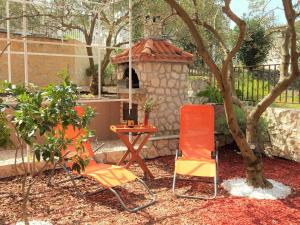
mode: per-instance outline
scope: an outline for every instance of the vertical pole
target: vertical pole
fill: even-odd
[[[262,77],[262,98],[264,98],[265,94],[265,79],[263,75]],[[265,73],[265,65],[262,65],[263,69],[262,70],[264,75]]]
[[[6,3],[6,15],[7,19],[6,23],[7,33],[7,43],[8,47],[7,50],[8,54],[7,55],[8,71],[8,82],[12,82],[12,75],[11,58],[11,47],[10,30],[10,18],[9,20],[10,14],[10,8],[9,1],[7,0]]]
[[[129,70],[129,115],[130,115],[132,108],[132,0],[129,0],[129,35]],[[130,142],[132,142],[132,132],[131,134],[130,132],[129,137]]]
[[[99,14],[100,14],[98,11],[98,27],[97,25],[98,33],[98,39],[99,37],[98,44],[98,98],[101,98],[101,88],[102,84],[101,81],[102,77],[101,70],[102,65],[101,64],[101,47],[100,49],[101,44],[101,40],[100,25],[100,18]],[[104,50],[107,51],[107,49]]]
[[[132,108],[132,0],[129,0],[129,114]]]
[[[24,59],[24,78],[25,86],[29,85],[28,84],[28,57],[27,40],[27,26],[26,9],[26,4],[25,0],[23,0],[22,7],[22,24],[23,32],[22,30],[23,36],[23,47],[24,53],[23,51]],[[32,157],[31,150],[29,145],[26,145],[27,157],[27,161],[29,164],[32,160]],[[30,172],[32,172],[32,169],[30,169]]]
[[[24,76],[25,86],[29,85],[28,84],[28,56],[27,39],[27,26],[26,9],[26,2],[27,1],[23,0],[23,19],[22,23],[23,29],[23,39],[24,57],[24,72],[25,78]]]

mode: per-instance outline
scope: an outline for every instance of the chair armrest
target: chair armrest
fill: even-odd
[[[99,145],[101,146],[99,146],[93,151],[94,153],[100,150],[105,144],[104,142]]]
[[[218,157],[219,145],[219,141],[215,141],[215,149],[212,153],[212,158],[216,160],[217,161],[218,161]]]
[[[176,149],[176,153],[175,160],[180,156],[182,155],[182,152],[178,149]]]
[[[219,135],[224,135],[224,132],[222,131],[216,131],[215,130],[214,135],[218,136]]]

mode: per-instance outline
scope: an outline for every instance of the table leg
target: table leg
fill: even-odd
[[[127,146],[129,147],[131,154],[132,152],[132,157],[128,163],[126,164],[126,168],[127,168],[131,165],[136,161],[140,166],[141,168],[144,172],[146,174],[151,178],[154,178],[153,174],[150,171],[146,165],[144,161],[140,156],[139,154],[143,147],[147,142],[151,134],[147,134],[144,139],[140,144],[138,148],[135,150],[133,146]]]
[[[125,144],[126,145],[127,149],[127,150],[123,156],[119,161],[117,164],[117,165],[121,165],[123,163],[130,152],[130,151],[127,145]],[[118,134],[119,139],[123,141],[123,143],[125,143],[124,140],[125,139],[127,139],[129,141],[128,137],[129,136],[125,135]],[[136,144],[141,135],[142,134],[138,134],[137,136],[131,144],[133,147]]]
[[[154,177],[150,170],[148,168],[143,160],[140,156],[136,156],[135,154],[135,156],[131,161],[130,160],[131,164],[128,163],[126,166],[127,169],[132,163],[132,162],[136,161],[139,165],[143,171],[144,173],[144,175],[148,175],[151,179],[154,179]]]

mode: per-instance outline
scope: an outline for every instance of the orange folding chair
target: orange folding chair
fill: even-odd
[[[95,162],[94,156],[95,156],[89,141],[80,144],[84,149],[83,153],[80,157],[89,157],[89,162],[85,169],[82,173],[78,174],[75,172],[70,170],[72,167],[73,162],[65,162],[60,164],[67,173],[70,179],[63,181],[64,182],[71,181],[78,192],[82,195],[76,185],[75,180],[84,177],[89,177],[94,179],[100,183],[104,188],[98,190],[93,192],[92,194],[108,189],[115,195],[121,204],[124,209],[130,212],[135,212],[146,207],[151,205],[155,202],[155,198],[153,194],[143,180],[142,180],[136,176],[131,172],[124,167],[107,164],[99,163]],[[116,190],[112,188],[136,180],[142,184],[151,196],[151,200],[144,205],[134,208],[128,208],[121,197]],[[65,137],[70,140],[72,140],[72,143],[63,154],[66,155],[70,153],[78,154],[75,146],[79,144],[75,143],[78,142],[79,138],[86,134],[83,129],[73,128],[71,125],[66,128]],[[75,109],[79,115],[84,115],[84,109],[77,106]],[[62,129],[60,124],[59,126],[58,124],[57,129]],[[74,178],[74,174],[80,175]],[[51,184],[50,177],[48,184]]]
[[[212,199],[216,197],[217,193],[217,166],[218,162],[217,143],[215,145],[214,132],[214,108],[210,105],[183,105],[180,110],[180,125],[179,148],[176,153],[175,164],[175,168],[173,180],[173,192],[176,196],[183,197],[201,199]],[[214,181],[214,194],[211,196],[194,196],[178,194],[175,190],[176,182],[176,174],[201,177],[213,177]],[[179,157],[179,152],[182,155]]]

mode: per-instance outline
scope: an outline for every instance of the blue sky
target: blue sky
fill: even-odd
[[[286,22],[283,10],[282,1],[283,0],[270,0],[270,2],[267,7],[267,10],[272,10],[276,8],[279,8],[275,10],[275,14],[276,18],[275,22],[277,25],[281,25],[286,23]],[[242,16],[244,12],[245,13],[247,14],[248,12],[248,0],[232,0],[231,4],[231,8],[233,12],[235,12],[237,15]],[[295,2],[295,0],[292,1]]]

